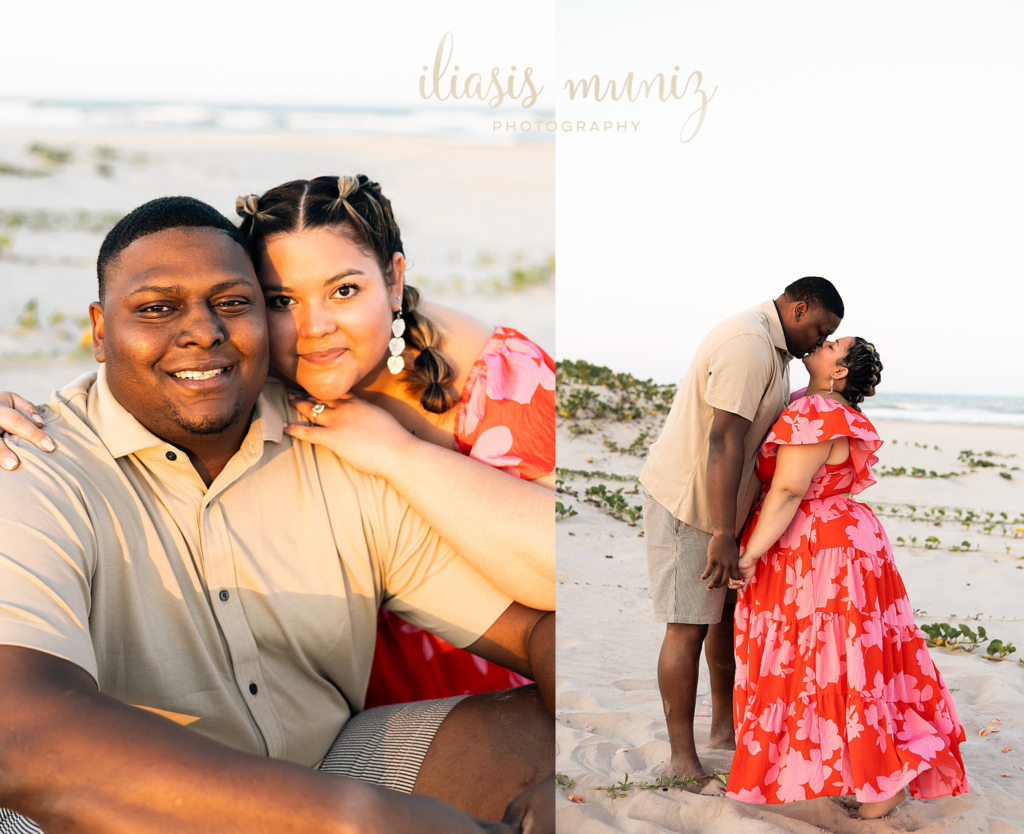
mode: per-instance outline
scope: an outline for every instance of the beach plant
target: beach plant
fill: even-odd
[[[603,484],[597,484],[586,489],[587,500],[608,512],[614,517],[634,525],[642,516],[642,506],[629,504],[623,493],[624,487],[611,491]]]
[[[556,787],[565,790],[569,790],[576,787],[576,781],[562,773],[555,773]]]
[[[651,431],[644,431],[639,434],[628,446],[620,447],[617,442],[606,437],[602,438],[605,446],[615,452],[641,457],[645,456],[647,452],[646,442],[650,435]]]
[[[1016,652],[1016,648],[1011,641],[1005,643],[1001,640],[996,639],[990,642],[983,657],[989,660],[1000,661],[1009,659],[1009,655]]]
[[[957,626],[947,623],[933,623],[919,626],[926,637],[926,641],[929,646],[942,646],[951,651],[962,649],[972,653],[987,637],[986,629],[979,625],[976,632],[964,623]]]
[[[574,516],[578,514],[572,505],[564,505],[560,502],[556,501],[556,520],[562,520]]]
[[[582,470],[563,468],[556,468],[556,475],[564,479],[571,479],[577,477],[585,478],[589,480],[594,479],[617,481],[638,482],[638,477],[631,475],[624,475],[597,470]]]
[[[925,549],[937,549],[941,542],[939,538],[933,535],[926,537],[924,544]]]
[[[72,158],[72,153],[69,149],[63,148],[59,148],[45,144],[41,142],[35,142],[28,147],[28,154],[37,158],[50,167],[60,167],[70,162]]]
[[[93,211],[82,209],[67,212],[41,210],[0,210],[0,226],[12,229],[22,228],[35,232],[68,231],[80,231],[103,234],[109,231],[124,215],[120,212]]]
[[[40,325],[39,307],[37,299],[33,298],[28,300],[25,306],[16,319],[17,326],[25,330],[34,330],[39,329]]]
[[[626,796],[631,789],[637,787],[636,783],[630,781],[628,773],[625,773],[624,778],[607,789],[608,795],[613,799]]]
[[[50,175],[49,171],[28,168],[24,166],[0,161],[0,175],[20,177],[41,177]]]

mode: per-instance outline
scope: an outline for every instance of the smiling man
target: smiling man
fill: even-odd
[[[733,593],[726,588],[729,578],[739,578],[737,540],[760,486],[754,474],[755,457],[763,439],[789,402],[789,362],[812,351],[838,328],[844,312],[843,302],[833,285],[823,277],[805,277],[790,284],[781,295],[723,321],[705,336],[678,390],[660,437],[652,446],[641,476],[645,535],[655,620],[667,625],[659,660],[658,675],[672,755],[666,773],[703,779],[708,776],[697,754],[693,731],[699,658],[705,647],[713,694],[709,747],[735,748],[731,698],[735,671],[733,648]]]
[[[385,482],[350,468],[325,449],[292,439],[282,430],[290,413],[282,386],[266,381],[268,350],[263,297],[242,235],[215,210],[190,198],[166,198],[142,206],[119,223],[103,244],[98,264],[101,300],[90,307],[99,373],[62,389],[41,413],[57,451],[46,453],[20,443],[24,472],[0,482],[0,804],[0,832],[408,832],[551,831],[553,736],[553,616],[514,603],[459,558]],[[540,687],[362,711],[381,605],[457,645],[537,680]]]

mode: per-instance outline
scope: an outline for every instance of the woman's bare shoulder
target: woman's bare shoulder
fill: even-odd
[[[479,356],[494,333],[495,327],[467,314],[442,305],[430,303],[421,303],[420,308],[422,313],[440,327],[446,337],[443,352],[456,367],[457,376],[463,377]]]

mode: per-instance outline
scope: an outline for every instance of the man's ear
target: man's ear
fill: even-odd
[[[793,317],[795,322],[799,322],[803,316],[807,313],[808,307],[807,302],[799,301],[794,304],[792,308]]]
[[[104,353],[104,317],[102,305],[99,301],[94,301],[89,306],[89,312],[92,330],[92,343],[95,360],[100,363],[105,362]]]

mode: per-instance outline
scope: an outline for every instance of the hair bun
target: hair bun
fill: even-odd
[[[254,217],[259,211],[259,197],[255,194],[250,194],[237,197],[235,205],[238,216],[243,217]]]
[[[338,178],[338,184],[339,198],[345,199],[355,193],[359,190],[360,186],[358,177],[346,176],[342,176]]]

